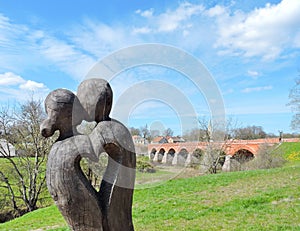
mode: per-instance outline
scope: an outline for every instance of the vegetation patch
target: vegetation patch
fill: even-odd
[[[225,173],[180,179],[175,179],[167,181],[155,187],[149,187],[145,189],[136,189],[134,195],[133,214],[135,230],[204,230],[300,230],[300,164],[292,165],[279,168],[260,170]],[[69,230],[55,206],[37,210],[22,217],[0,225],[0,230]]]

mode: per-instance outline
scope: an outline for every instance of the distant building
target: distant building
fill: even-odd
[[[0,158],[3,157],[12,157],[16,156],[16,151],[14,146],[6,140],[4,139],[0,139]]]
[[[177,136],[175,137],[168,137],[168,143],[178,143],[185,142],[185,140],[181,137]]]
[[[154,137],[151,143],[153,144],[157,144],[168,143],[168,141],[166,137],[160,136],[156,136],[158,137]]]
[[[134,144],[148,144],[148,141],[144,138],[138,135],[136,135],[132,136],[132,137]]]

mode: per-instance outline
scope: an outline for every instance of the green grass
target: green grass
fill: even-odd
[[[137,191],[134,199],[134,216],[135,226],[137,230],[300,230],[300,166],[296,167],[289,167],[278,169],[243,172],[238,172],[214,175],[170,181],[161,186],[143,191]]]
[[[289,161],[293,163],[280,168],[264,170],[225,173],[188,178],[169,180],[155,187],[150,187],[143,189],[136,189],[134,194],[133,215],[135,230],[145,230],[149,231],[158,230],[190,230],[194,231],[205,230],[209,231],[220,230],[252,231],[261,230],[300,230],[300,161]],[[0,225],[0,230],[69,230],[62,217],[54,205],[28,214],[22,217]],[[284,143],[280,147],[286,157],[300,149],[299,143]],[[170,173],[160,170],[155,174],[163,179]],[[144,179],[155,175],[143,175]],[[138,180],[142,176],[138,172]]]
[[[146,189],[135,189],[133,209],[133,217],[136,230],[250,230],[300,230],[300,165],[295,165],[276,169],[226,173],[190,178],[171,180],[159,186]],[[0,230],[69,230],[55,206],[52,206],[47,208],[41,209],[9,222],[0,225]]]
[[[294,164],[295,162],[300,163],[300,142],[293,142],[289,143],[283,143],[278,147],[279,152],[283,153],[284,158],[288,160],[290,164]]]
[[[16,197],[20,197],[15,201],[20,209],[25,209],[26,207],[22,199],[21,198],[19,190],[20,190],[20,180],[18,176],[13,168],[12,164],[8,160],[4,158],[0,158],[0,165],[1,171],[5,174],[9,181],[13,189],[16,196]],[[7,211],[11,211],[11,204],[9,196],[4,197],[4,195],[8,194],[8,190],[5,188],[6,184],[2,181],[0,179],[0,213],[3,213]],[[37,206],[40,207],[48,206],[52,204],[52,200],[47,190],[46,185],[44,185],[44,186],[41,193],[40,194]],[[24,167],[22,168],[18,168],[18,169],[24,177],[25,183],[26,181],[27,190],[29,190],[29,185],[28,180],[28,174],[27,169],[26,171]],[[39,169],[41,173],[39,176],[38,183],[39,186],[40,179],[44,177],[46,166],[46,161],[44,161],[40,167],[40,169]],[[20,162],[16,157],[14,161],[19,167]],[[34,158],[30,158],[29,160],[33,162],[34,162]],[[28,163],[23,160],[23,163]]]

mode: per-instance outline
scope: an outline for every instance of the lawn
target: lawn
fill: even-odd
[[[135,230],[178,230],[213,230],[256,230],[300,230],[300,162],[295,160],[283,167],[267,170],[261,170],[224,173],[186,178],[165,180],[169,173],[160,171],[156,174],[165,181],[155,187],[145,187],[136,189],[134,194],[133,215]],[[0,230],[68,230],[66,224],[54,205],[33,212],[12,221],[0,225]],[[289,149],[289,153],[283,152],[286,157],[300,149],[298,144],[281,144],[282,150]]]

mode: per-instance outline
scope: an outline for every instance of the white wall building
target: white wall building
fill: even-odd
[[[0,158],[3,157],[12,157],[16,156],[16,151],[14,146],[6,140],[4,139],[0,139]]]

